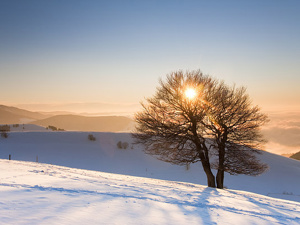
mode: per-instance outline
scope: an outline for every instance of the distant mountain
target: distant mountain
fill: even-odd
[[[300,160],[300,151],[290,156],[290,158],[297,159],[295,160]]]
[[[34,120],[38,120],[43,119],[49,117],[46,115],[44,115],[40,113],[34,112],[32,112],[14,107],[7,106],[3,105],[0,105],[0,124],[12,124],[27,123]]]
[[[10,106],[0,105],[0,124],[24,124],[29,123],[46,127],[50,125],[59,128],[66,130],[77,131],[94,131],[109,132],[130,131],[133,127],[133,120],[124,116],[103,116],[91,117],[75,115],[57,115],[63,112],[57,112],[43,113],[33,112],[25,110]]]
[[[59,128],[70,131],[90,131],[109,132],[130,131],[133,126],[133,121],[129,118],[122,116],[109,116],[89,117],[74,115],[59,115],[32,122],[30,123],[46,127],[50,125]]]

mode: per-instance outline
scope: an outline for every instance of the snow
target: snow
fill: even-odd
[[[42,127],[34,125],[20,125],[18,128],[14,127],[7,138],[0,138],[0,216],[0,224],[223,224],[300,224],[300,161],[265,152],[258,156],[261,160],[269,165],[270,169],[259,177],[241,176],[232,176],[225,174],[225,190],[214,189],[206,187],[206,178],[199,163],[191,165],[189,169],[183,166],[172,165],[158,160],[144,153],[142,145],[134,145],[130,133],[75,132],[51,132]],[[128,149],[120,149],[116,146],[119,141],[129,143]],[[88,134],[94,134],[96,141],[88,140]],[[7,160],[10,154],[13,160]]]
[[[88,141],[89,132],[45,132],[27,131],[26,128],[24,132],[10,132],[8,138],[0,138],[0,158],[7,159],[10,153],[12,160],[36,161],[37,157],[39,162],[65,166],[75,168],[129,175],[167,180],[187,182],[198,184],[206,185],[206,177],[201,167],[200,163],[192,164],[188,170],[183,166],[172,165],[158,160],[144,153],[142,146],[133,145],[131,135],[127,133],[111,133],[91,132],[96,137],[96,141]],[[229,189],[241,190],[278,198],[300,202],[300,162],[296,160],[265,152],[259,156],[263,162],[267,163],[270,167],[268,171],[260,176],[254,177],[242,175],[237,176],[225,175],[225,186]],[[129,143],[128,149],[119,149],[116,144],[120,141]]]
[[[45,131],[43,132],[48,131],[52,131],[50,130],[49,130],[44,127],[32,124],[16,124],[14,125],[9,125],[10,127],[10,132],[30,132],[34,131],[38,132]],[[2,125],[4,125],[3,123]]]
[[[78,169],[40,163],[9,160],[0,159],[0,166],[0,220],[0,224],[108,224],[208,224],[241,224],[245,225],[256,224],[270,225],[279,224],[289,224],[293,225],[300,224],[300,203],[292,201],[278,199],[242,191],[213,189],[197,184],[160,180]]]

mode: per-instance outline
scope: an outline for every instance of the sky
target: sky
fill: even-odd
[[[258,105],[266,112],[300,112],[300,65],[300,1],[283,0],[253,0],[249,1],[231,0],[224,1],[162,0],[143,1],[139,0],[109,0],[105,1],[65,0],[0,0],[0,85],[1,91],[0,104],[15,106],[37,111],[67,111],[91,113],[115,112],[126,113],[136,111],[139,107],[139,102],[153,95],[160,79],[169,73],[179,70],[200,70],[205,74],[209,74],[228,83],[246,87],[253,103]],[[300,136],[300,115],[294,120]]]
[[[114,1],[38,0],[32,1],[0,0],[0,82],[2,93],[0,101],[7,104],[84,103],[110,103],[137,104],[146,97],[153,95],[159,79],[172,71],[200,69],[204,73],[224,80],[228,83],[246,86],[255,104],[267,107],[282,105],[290,107],[300,105],[300,77],[298,72],[300,60],[300,1],[294,1],[175,1]]]

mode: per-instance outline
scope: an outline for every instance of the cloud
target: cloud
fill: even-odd
[[[277,143],[279,144],[288,146],[293,147],[300,147],[300,127],[285,128],[279,127],[275,127],[268,129],[264,129],[263,132],[266,138],[271,142]]]
[[[271,152],[283,154],[284,153],[291,153],[300,151],[300,112],[269,112],[270,123],[261,130],[267,140],[270,142],[266,145],[266,149]]]

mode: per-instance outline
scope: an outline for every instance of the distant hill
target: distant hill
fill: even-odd
[[[0,105],[0,124],[14,124],[27,123],[34,120],[38,120],[43,119],[49,117],[46,115],[44,115],[40,113],[34,112],[29,111],[13,107],[8,106]]]
[[[73,131],[90,131],[109,132],[130,131],[133,126],[133,121],[129,118],[122,116],[107,116],[93,117],[89,117],[74,115],[59,115],[32,122],[30,123],[46,127],[50,125],[59,128],[66,130]]]
[[[0,124],[24,124],[28,123],[37,125],[45,127],[52,126],[66,130],[75,131],[90,131],[111,132],[130,131],[133,127],[133,121],[129,118],[122,116],[104,116],[90,117],[75,115],[57,115],[58,112],[44,113],[33,112],[26,110],[20,109],[15,107],[0,105]],[[59,112],[60,114],[63,112]]]
[[[297,159],[295,160],[300,160],[300,151],[290,156],[290,158]]]

